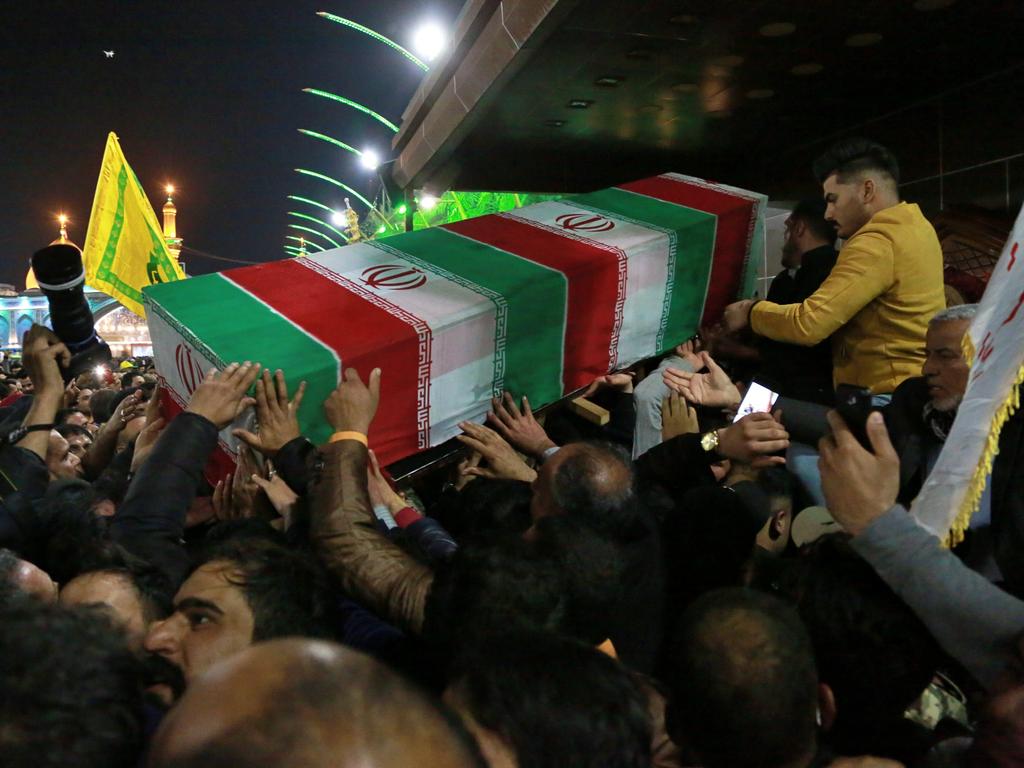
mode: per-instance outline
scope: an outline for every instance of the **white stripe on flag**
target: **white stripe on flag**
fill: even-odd
[[[326,270],[358,285],[364,290],[424,322],[430,328],[432,339],[430,353],[430,444],[434,445],[448,438],[450,425],[467,418],[459,409],[459,403],[466,403],[466,392],[481,393],[484,401],[493,394],[495,370],[496,309],[491,299],[410,260],[394,249],[385,250],[361,243],[310,255],[305,258]],[[446,435],[439,439],[435,436],[438,430]],[[453,382],[446,386],[438,382]]]
[[[605,232],[567,231],[557,222],[558,217],[568,214],[577,214],[583,209],[564,200],[543,202],[508,212],[506,216],[536,223],[599,246],[611,247],[625,253],[627,265],[625,298],[622,323],[617,347],[616,368],[620,360],[631,362],[658,354],[657,341],[666,291],[670,243],[669,236],[659,229],[652,229],[604,211],[602,215],[614,222],[614,227]]]

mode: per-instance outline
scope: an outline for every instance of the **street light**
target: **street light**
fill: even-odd
[[[447,42],[444,30],[437,24],[428,21],[416,29],[413,36],[413,47],[418,54],[428,61],[434,61],[444,50]]]
[[[372,171],[377,169],[380,165],[380,157],[373,149],[364,149],[360,155],[360,164],[365,168]]]

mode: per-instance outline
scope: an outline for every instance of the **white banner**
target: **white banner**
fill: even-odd
[[[977,509],[997,451],[1000,431],[1007,418],[1019,407],[1018,387],[1024,378],[1024,246],[1024,212],[1023,208],[994,269],[977,313],[965,340],[966,353],[973,351],[973,363],[965,396],[938,461],[913,505],[913,514],[923,526],[942,539],[949,538],[953,545],[960,541],[972,515]]]

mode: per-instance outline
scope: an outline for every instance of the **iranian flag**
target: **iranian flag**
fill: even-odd
[[[339,380],[341,367],[355,367],[365,378],[375,366],[383,371],[381,405],[369,438],[380,459],[387,464],[452,438],[463,420],[483,421],[492,397],[504,391],[528,395],[535,407],[551,403],[587,385],[594,377],[656,355],[690,337],[701,324],[716,321],[727,303],[751,294],[764,239],[765,196],[680,175],[668,174],[618,187],[282,261],[148,287],[144,292],[157,366],[177,407],[183,407],[207,369],[246,359],[285,372],[292,392],[301,379],[309,382],[299,421],[312,441],[325,442],[331,430],[322,417],[321,404]],[[227,429],[222,435],[223,461],[235,454],[238,446]]]

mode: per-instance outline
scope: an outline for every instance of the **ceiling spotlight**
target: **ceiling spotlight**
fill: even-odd
[[[813,75],[820,72],[825,68],[820,63],[814,62],[807,62],[805,63],[799,64],[791,68],[791,73],[798,76],[804,76]]]
[[[727,68],[739,67],[745,60],[743,56],[732,54],[728,54],[713,58],[708,62],[715,66]]]
[[[602,76],[595,80],[595,84],[602,87],[616,87],[621,82],[623,78],[619,76],[612,76]]]
[[[367,149],[362,151],[359,157],[361,165],[368,170],[376,170],[380,164],[380,157],[373,149]]]
[[[346,217],[344,213],[339,211],[334,211],[331,215],[331,219],[332,223],[336,226],[347,226],[347,221]]]
[[[554,119],[549,119],[544,121],[544,125],[547,127],[558,128],[562,127],[566,124],[566,120]]]
[[[420,196],[418,203],[421,210],[429,211],[436,207],[439,198],[429,193],[425,193]]]
[[[413,34],[413,47],[416,53],[428,61],[432,61],[438,57],[446,47],[447,41],[445,32],[440,26],[434,23],[424,23]]]
[[[851,47],[866,47],[878,44],[882,39],[882,34],[873,32],[851,34],[845,41],[846,46]]]
[[[568,108],[579,109],[586,109],[594,103],[593,100],[585,99],[571,99],[568,103]]]
[[[792,34],[796,29],[796,25],[791,22],[773,22],[762,26],[759,30],[759,34],[765,37],[780,37]]]

